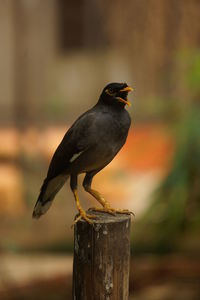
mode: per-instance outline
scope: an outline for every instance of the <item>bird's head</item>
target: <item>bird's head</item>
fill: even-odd
[[[102,102],[109,105],[113,105],[118,106],[124,108],[126,104],[130,106],[131,104],[127,99],[128,93],[131,91],[133,91],[133,88],[129,87],[126,83],[110,83],[104,88],[100,97],[100,102]]]

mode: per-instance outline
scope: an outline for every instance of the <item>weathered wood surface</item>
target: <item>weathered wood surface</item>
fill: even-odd
[[[129,271],[130,249],[130,229],[131,219],[130,215],[124,214],[118,214],[114,216],[105,213],[93,211],[89,213],[95,214],[97,218],[92,226],[87,223],[83,220],[81,220],[75,225],[74,232],[74,253],[73,276],[73,299],[80,300],[128,300],[129,290]]]

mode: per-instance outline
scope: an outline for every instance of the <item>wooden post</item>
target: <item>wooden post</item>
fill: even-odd
[[[73,275],[73,299],[80,300],[128,300],[129,294],[129,271],[130,249],[130,229],[131,219],[130,215],[124,214],[117,214],[113,216],[106,213],[91,211],[87,213],[95,214],[97,218],[92,226],[83,220],[81,220],[75,225],[74,232],[74,252]]]

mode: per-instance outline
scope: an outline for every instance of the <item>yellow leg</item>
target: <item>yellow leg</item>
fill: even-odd
[[[105,200],[99,192],[90,188],[91,187],[86,187],[86,191],[92,195],[103,207],[104,208],[90,208],[90,210],[93,210],[106,212],[112,214],[118,213],[127,214],[134,214],[128,210],[119,209],[115,209],[110,206],[109,202]]]
[[[89,219],[95,219],[96,217],[96,216],[88,214],[86,214],[85,209],[84,211],[80,204],[79,199],[77,192],[77,190],[73,190],[73,192],[76,204],[78,210],[80,215],[76,217],[76,218],[73,224],[74,225],[82,218],[87,222],[90,224],[94,223]]]
[[[98,191],[94,190],[89,187],[88,188],[87,186],[86,191],[92,195],[104,208],[106,207],[110,207],[110,205],[103,197]]]

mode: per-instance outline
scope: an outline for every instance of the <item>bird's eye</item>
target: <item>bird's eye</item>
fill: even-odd
[[[106,89],[106,93],[111,96],[114,96],[115,94],[115,93],[112,88],[108,88],[110,89]]]

